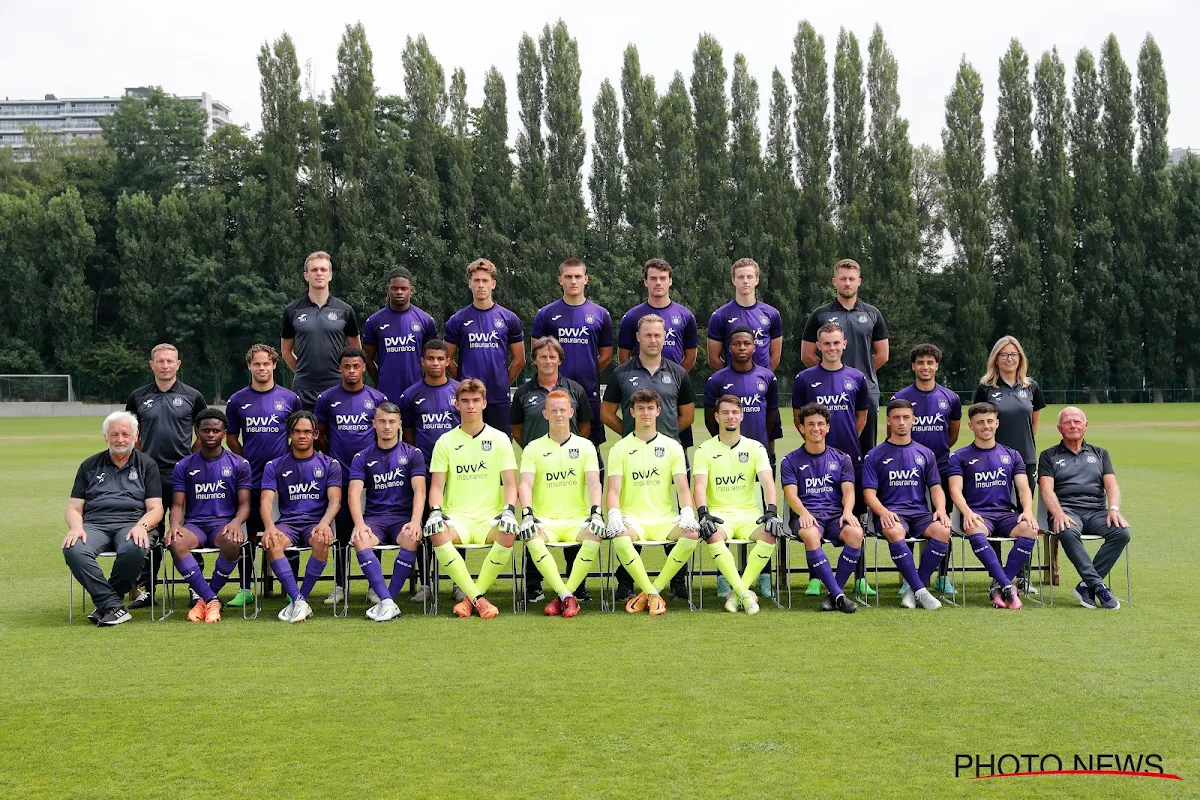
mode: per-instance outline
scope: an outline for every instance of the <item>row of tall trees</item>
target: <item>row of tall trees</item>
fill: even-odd
[[[603,81],[591,108],[593,129],[584,131],[578,44],[561,21],[520,39],[514,98],[520,129],[509,132],[509,84],[495,67],[482,76],[482,104],[468,104],[468,75],[442,66],[423,36],[407,39],[402,55],[404,95],[381,94],[362,24],[346,26],[329,97],[316,95],[287,33],[260,49],[261,132],[226,125],[204,141],[200,111],[160,91],[125,99],[104,126],[105,145],[70,149],[40,136],[32,163],[0,162],[0,286],[9,298],[0,327],[0,372],[71,371],[96,386],[114,386],[137,375],[151,344],[178,342],[194,381],[222,395],[241,382],[241,353],[253,340],[276,341],[281,307],[302,290],[302,257],[317,248],[333,253],[336,291],[366,316],[382,303],[382,275],[394,264],[417,274],[419,303],[441,320],[468,301],[463,266],[484,255],[501,269],[498,300],[526,318],[557,295],[557,263],[578,254],[590,264],[592,297],[619,315],[642,298],[640,263],[663,256],[675,266],[675,295],[702,318],[729,298],[728,265],[749,254],[763,267],[762,294],[785,316],[785,373],[798,366],[798,339],[808,309],[828,299],[831,265],[849,256],[864,264],[864,297],[884,309],[895,354],[884,385],[899,385],[908,375],[904,354],[915,341],[936,340],[947,353],[943,377],[950,385],[970,386],[998,334],[1019,336],[1043,385],[1164,389],[1200,365],[1200,158],[1168,167],[1168,92],[1161,52],[1151,36],[1142,43],[1134,79],[1114,36],[1076,56],[1071,74],[1055,49],[1032,59],[1016,39],[1000,58],[998,86],[988,88],[965,56],[947,95],[940,147],[913,146],[898,89],[899,65],[878,25],[863,48],[855,33],[841,29],[832,49],[808,21],[797,25],[791,63],[775,69],[761,90],[745,54],[728,56],[712,34],[699,37],[690,70],[659,78],[643,71],[636,45],[626,47],[620,75]],[[998,109],[992,131],[985,130],[981,111],[990,92]],[[759,130],[765,92],[767,131]],[[987,172],[989,140],[996,167]]]

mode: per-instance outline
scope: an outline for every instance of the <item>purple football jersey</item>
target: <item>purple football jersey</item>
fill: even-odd
[[[354,455],[374,442],[375,436],[373,426],[375,410],[379,404],[387,401],[387,397],[377,389],[367,386],[355,392],[346,391],[340,384],[321,393],[316,401],[315,412],[319,422],[328,427],[330,454],[341,463],[343,479],[348,475],[350,464]]]
[[[711,315],[708,325],[707,334],[708,338],[721,342],[724,346],[724,358],[727,365],[731,363],[728,346],[729,334],[735,328],[743,326],[753,332],[755,344],[753,359],[755,364],[770,370],[769,348],[771,340],[783,337],[782,320],[777,309],[760,301],[749,307],[743,306],[734,299],[719,308]]]
[[[508,357],[510,345],[524,341],[524,333],[521,321],[513,312],[497,304],[486,310],[480,310],[472,304],[460,309],[446,322],[445,341],[457,347],[458,379],[476,378],[484,382],[487,392],[487,402],[492,405],[510,404],[508,370]]]
[[[365,512],[367,516],[393,515],[411,519],[413,510],[413,493],[411,479],[418,476],[427,477],[426,461],[420,450],[401,442],[389,449],[381,449],[377,443],[355,455],[350,470],[350,480],[363,480],[366,494]]]
[[[865,376],[857,369],[844,365],[838,371],[830,371],[819,365],[801,371],[795,378],[793,389],[793,409],[809,403],[818,403],[828,408],[831,416],[827,444],[849,455],[855,463],[861,462],[861,450],[856,424],[856,413],[869,407],[869,394]]]
[[[788,454],[782,461],[780,472],[782,486],[795,485],[801,502],[808,511],[815,516],[840,516],[842,512],[842,483],[854,483],[855,475],[852,460],[844,453],[828,445],[820,455],[812,455],[803,446]]]
[[[926,489],[940,484],[940,476],[934,455],[929,449],[914,441],[906,445],[898,445],[885,441],[871,450],[864,460],[862,472],[862,484],[864,488],[874,488],[877,492],[879,501],[888,509],[898,514],[928,513],[929,507],[926,497]]]
[[[239,390],[230,397],[226,409],[228,420],[228,431],[238,437],[242,446],[242,456],[251,464],[253,488],[258,488],[261,484],[263,470],[267,462],[288,452],[286,423],[290,414],[302,409],[302,402],[298,395],[290,389],[277,385],[267,392],[261,392],[249,387]]]
[[[455,403],[455,392],[459,382],[451,378],[442,386],[433,386],[421,380],[407,388],[402,395],[398,404],[401,408],[403,428],[415,431],[415,443],[425,457],[426,464],[431,463],[433,447],[440,437],[460,424],[460,416]]]
[[[433,317],[418,307],[410,305],[405,311],[397,312],[386,306],[371,315],[366,322],[363,331],[363,344],[375,346],[378,371],[377,388],[389,398],[397,398],[411,384],[422,379],[421,358],[424,344],[437,336],[438,327]]]
[[[531,334],[534,339],[550,336],[556,337],[564,349],[565,359],[559,371],[565,376],[579,383],[584,389],[592,405],[598,408],[600,402],[599,389],[598,352],[600,348],[614,346],[612,319],[608,311],[590,300],[576,306],[570,305],[561,299],[540,309],[534,317]]]
[[[957,394],[938,384],[931,390],[926,392],[919,389],[913,384],[897,392],[893,397],[907,400],[913,404],[914,422],[911,432],[913,440],[927,447],[935,454],[940,472],[945,473],[950,453],[949,429],[951,421],[962,419],[961,400]]]
[[[218,457],[210,461],[199,452],[193,453],[175,465],[173,473],[173,491],[185,493],[185,522],[213,520],[229,521],[237,514],[237,490],[252,488],[252,476],[250,466],[246,459],[227,451],[223,451]]]
[[[949,457],[948,474],[962,476],[964,498],[972,510],[980,512],[1015,511],[1014,495],[1016,470],[1025,471],[1024,458],[1014,449],[998,444],[988,449],[982,449],[972,443],[956,451]]]
[[[316,452],[308,459],[297,459],[289,453],[268,463],[264,469],[262,490],[276,492],[280,515],[278,522],[301,528],[314,526],[324,515],[328,506],[328,487],[341,487],[342,481],[341,467],[337,460],[323,453]]]
[[[754,364],[747,372],[740,372],[731,367],[723,368],[712,375],[706,383],[704,395],[705,408],[714,408],[721,395],[730,394],[737,396],[741,399],[744,416],[741,427],[742,434],[761,443],[766,447],[771,446],[767,423],[767,414],[770,409],[778,409],[778,387],[776,378],[770,370]]]
[[[691,311],[681,304],[672,301],[667,307],[656,308],[645,302],[631,309],[625,314],[620,323],[618,337],[618,348],[629,349],[632,355],[637,355],[639,351],[636,335],[639,320],[649,314],[656,314],[664,319],[666,334],[662,357],[682,365],[685,351],[699,347],[696,320]]]

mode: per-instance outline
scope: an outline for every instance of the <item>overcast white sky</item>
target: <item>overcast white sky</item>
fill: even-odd
[[[480,103],[483,74],[494,63],[507,77],[513,138],[516,134],[515,84],[517,43],[523,31],[536,36],[544,24],[562,16],[579,42],[586,131],[591,142],[591,106],[605,76],[618,86],[622,53],[629,41],[639,46],[643,66],[664,89],[676,69],[690,76],[692,52],[701,31],[713,33],[724,47],[728,70],[735,52],[744,52],[760,85],[764,117],[773,66],[789,75],[792,44],[798,22],[806,17],[825,38],[830,71],[839,27],[844,26],[859,35],[864,57],[872,26],[878,21],[899,61],[902,108],[914,142],[939,145],[946,97],[962,54],[984,75],[989,158],[998,61],[1012,36],[1022,40],[1033,64],[1042,51],[1056,45],[1068,67],[1068,84],[1076,52],[1085,45],[1096,52],[1106,34],[1115,32],[1135,79],[1137,54],[1145,35],[1152,32],[1164,54],[1172,105],[1169,140],[1172,146],[1200,147],[1200,2],[1159,0],[1071,2],[1012,0],[997,3],[929,2],[662,2],[618,0],[586,4],[528,0],[521,2],[250,2],[37,2],[0,0],[0,29],[6,33],[0,53],[0,95],[16,98],[119,95],[126,86],[159,85],[176,94],[207,92],[231,105],[235,121],[259,129],[257,53],[261,43],[288,31],[295,40],[301,64],[310,59],[317,90],[329,91],[338,41],[347,22],[363,21],[374,54],[376,82],[381,93],[404,93],[400,56],[406,35],[425,34],[447,73],[461,65],[467,73],[471,104]]]

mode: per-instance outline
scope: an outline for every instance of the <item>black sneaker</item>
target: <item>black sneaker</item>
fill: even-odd
[[[1120,603],[1105,584],[1101,583],[1095,590],[1094,595],[1095,600],[1099,605],[1099,607],[1108,610],[1116,610],[1120,608]]]
[[[87,620],[94,625],[100,625],[100,620],[103,614],[99,608],[95,608],[91,613],[86,616]]]
[[[541,585],[527,587],[527,601],[532,603],[541,601],[545,599],[545,595]]]
[[[122,606],[117,606],[107,611],[99,620],[97,624],[101,627],[109,627],[118,625],[132,620],[131,614]]]
[[[688,592],[687,585],[685,580],[672,580],[670,587],[670,599],[689,601],[690,597]]]
[[[617,588],[615,598],[616,602],[621,603],[625,602],[633,598],[635,594],[634,587],[631,585],[623,585],[619,584]]]
[[[574,593],[576,600],[582,602],[592,601],[593,599],[586,587],[586,584],[581,584]]]
[[[858,608],[857,604],[852,600],[842,593],[833,601],[837,609],[837,610],[847,614],[852,614],[856,612]]]
[[[1019,575],[1014,580],[1014,584],[1019,592],[1029,595],[1038,595],[1038,590],[1025,575]]]
[[[1080,603],[1084,608],[1093,609],[1097,608],[1094,597],[1093,592],[1087,588],[1086,584],[1082,581],[1073,588],[1073,592],[1078,599]]]
[[[128,608],[135,610],[146,608],[153,605],[153,596],[148,590],[144,589],[136,590],[135,598]]]
[[[819,606],[819,612],[831,612],[835,611],[834,600],[829,595],[825,595]]]

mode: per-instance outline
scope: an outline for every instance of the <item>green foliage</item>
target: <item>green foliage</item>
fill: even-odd
[[[150,87],[146,96],[128,95],[122,98],[113,114],[101,120],[102,134],[116,156],[116,181],[128,192],[144,191],[157,198],[176,186],[188,183],[196,174],[204,144],[205,112],[196,104],[165,93],[158,87]]]
[[[731,205],[729,210],[730,230],[730,261],[753,254],[764,259],[763,248],[765,243],[763,195],[764,174],[758,116],[760,104],[758,82],[750,74],[745,56],[740,53],[735,55],[731,94],[731,126],[730,159],[732,184]]]
[[[697,194],[694,219],[695,246],[689,265],[689,283],[694,287],[691,296],[691,307],[703,325],[710,310],[726,302],[729,292],[728,274],[730,241],[730,208],[729,103],[725,88],[728,76],[723,60],[723,50],[714,36],[702,34],[693,55],[693,71],[690,87],[692,100]]]
[[[659,222],[661,234],[661,254],[673,267],[674,296],[682,303],[694,309],[699,295],[693,267],[696,244],[695,225],[699,200],[695,135],[691,104],[682,74],[676,72],[665,94],[660,98],[657,111],[658,147],[661,187]]]
[[[625,158],[625,195],[626,249],[635,263],[635,269],[652,257],[660,256],[658,206],[663,177],[657,159],[657,111],[658,97],[653,76],[642,74],[638,49],[631,44],[625,49],[621,75],[622,109],[622,135]],[[631,300],[639,295],[638,287],[630,286],[626,296]],[[621,308],[632,307],[633,302]]]
[[[786,79],[779,69],[772,72],[772,94],[768,114],[768,133],[766,157],[764,161],[764,241],[762,255],[758,260],[764,273],[760,283],[767,298],[780,311],[786,341],[798,341],[807,317],[799,296],[799,271],[795,224],[799,197],[793,174],[795,155],[791,126],[791,98]],[[800,369],[798,348],[784,346],[779,369],[785,374],[793,374]]]
[[[834,192],[837,209],[837,222],[839,237],[839,256],[861,261],[866,258],[868,236],[864,221],[867,190],[865,152],[866,95],[863,83],[864,69],[857,37],[843,28],[838,33],[833,82],[834,98],[833,132],[835,152],[834,161]]]
[[[799,188],[796,224],[799,274],[799,299],[813,305],[825,295],[835,256],[835,232],[832,222],[832,205],[829,184],[831,150],[827,67],[824,40],[806,20],[798,25],[792,56],[792,73],[795,106],[794,117],[796,145],[795,156]]]
[[[636,262],[624,251],[625,244],[622,228],[622,211],[624,207],[624,189],[622,182],[625,163],[621,147],[621,113],[616,91],[607,78],[602,83],[592,110],[594,125],[591,172],[588,186],[592,204],[592,223],[587,235],[586,259],[589,266],[589,287],[593,299],[607,308],[616,309],[624,308],[637,296],[632,290],[637,284]]]
[[[1200,263],[1200,157],[1189,152],[1170,172],[1174,206],[1173,211],[1175,223],[1173,238],[1176,248],[1175,263],[1191,266],[1183,270],[1178,290],[1176,334],[1176,355],[1187,372],[1188,380],[1194,384],[1196,372],[1200,365],[1200,271],[1194,267]]]

